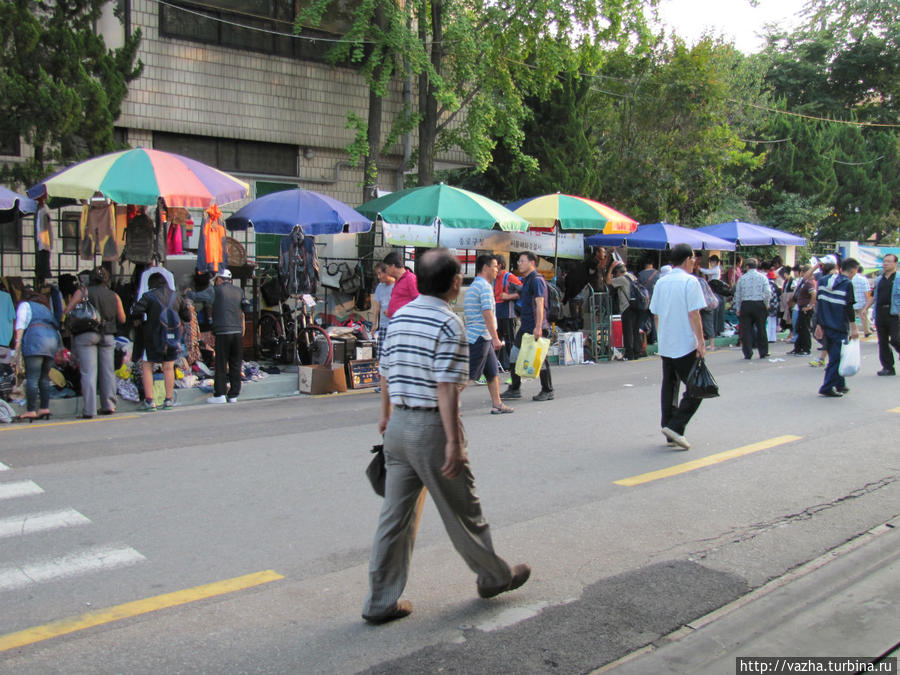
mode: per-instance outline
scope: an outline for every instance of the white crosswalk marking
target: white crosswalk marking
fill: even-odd
[[[114,568],[129,565],[145,560],[144,556],[131,547],[95,547],[82,552],[59,557],[34,561],[20,566],[0,569],[0,591],[14,590],[40,583],[62,579],[97,571],[108,571]]]
[[[27,480],[25,481],[19,481],[4,483],[0,483],[0,500],[40,494],[45,491],[33,481]]]
[[[91,523],[89,519],[74,509],[65,509],[59,511],[28,514],[0,519],[0,538],[30,534],[60,528]]]

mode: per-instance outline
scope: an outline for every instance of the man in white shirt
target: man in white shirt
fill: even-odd
[[[865,337],[870,337],[871,331],[868,313],[868,300],[871,289],[869,282],[864,273],[864,268],[860,265],[851,278],[854,291],[855,303],[853,308],[858,318]]]
[[[705,347],[700,310],[707,306],[699,281],[691,274],[695,254],[688,244],[678,244],[670,252],[671,271],[656,283],[649,310],[654,315],[658,338],[658,348],[662,361],[663,375],[661,389],[661,431],[670,443],[686,450],[691,447],[684,434],[687,424],[699,407],[702,399],[691,397],[685,392],[679,405],[675,406],[680,381],[686,381],[692,367],[697,359],[705,356]]]

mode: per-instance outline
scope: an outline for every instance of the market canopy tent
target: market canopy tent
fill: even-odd
[[[0,211],[8,211],[17,208],[20,214],[28,214],[36,212],[37,208],[37,204],[33,200],[19,194],[0,185]]]
[[[500,204],[479,194],[440,183],[436,185],[417,187],[394,192],[367,202],[356,210],[371,219],[381,218],[384,222],[395,224],[437,226],[437,244],[440,245],[440,227],[480,229],[492,229],[496,227],[505,231],[526,231],[530,225],[526,219],[513,213]]]
[[[137,148],[104,155],[78,163],[53,175],[30,188],[27,194],[33,199],[44,197],[67,197],[77,199],[90,199],[97,192],[119,204],[156,205],[158,198],[164,199],[167,206],[192,207],[207,207],[215,203],[220,205],[246,198],[250,185],[219,170],[187,157],[154,149]]]
[[[689,244],[693,249],[722,250],[734,251],[736,247],[734,243],[698,230],[667,223],[655,223],[639,226],[634,233],[626,235],[594,235],[586,238],[585,242],[589,245],[596,246],[624,246],[635,248],[658,250],[666,250],[678,244]]]
[[[337,234],[342,232],[357,233],[367,232],[371,229],[372,221],[341,201],[313,191],[298,188],[270,193],[251,202],[243,207],[225,221],[228,228],[234,230],[242,230],[252,226],[257,233],[285,235],[290,233],[295,226],[300,226],[306,235],[320,235]]]
[[[807,242],[805,238],[770,227],[735,220],[730,222],[723,223],[697,228],[702,232],[733,242],[739,246],[766,246],[770,245],[791,246],[805,246]]]

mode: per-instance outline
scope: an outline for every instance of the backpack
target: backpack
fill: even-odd
[[[171,292],[168,303],[164,305],[160,302],[162,308],[159,317],[159,325],[157,331],[156,342],[157,346],[169,348],[177,350],[181,348],[184,334],[184,326],[181,318],[175,308],[175,301],[177,297],[175,292]],[[157,295],[157,301],[160,301]]]
[[[645,311],[649,309],[650,303],[650,292],[636,279],[631,279],[629,298],[629,304],[640,311]]]
[[[546,282],[545,304],[547,308],[547,318],[550,323],[557,323],[563,319],[561,294],[559,288],[554,284],[550,282]]]

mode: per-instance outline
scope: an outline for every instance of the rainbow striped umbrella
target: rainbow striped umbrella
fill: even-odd
[[[520,200],[508,205],[509,209],[529,221],[535,230],[550,230],[592,232],[607,234],[631,234],[638,226],[638,222],[600,202],[577,196],[555,193]]]
[[[81,162],[59,172],[30,188],[27,195],[33,199],[44,197],[65,197],[77,199],[90,199],[97,191],[119,204],[154,205],[161,196],[168,206],[195,207],[207,207],[214,203],[223,204],[243,199],[249,191],[249,185],[219,170],[187,157],[154,149],[137,148],[104,155]]]

